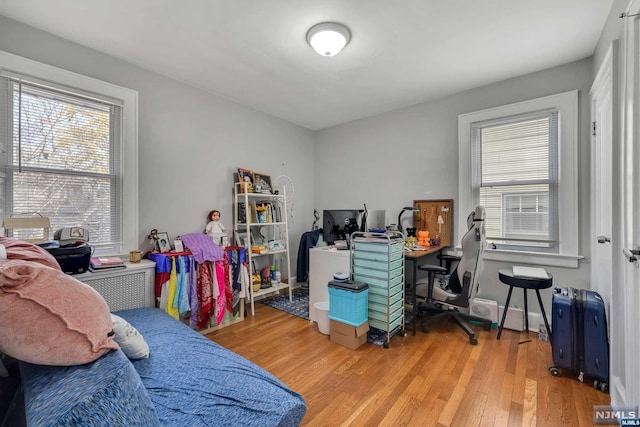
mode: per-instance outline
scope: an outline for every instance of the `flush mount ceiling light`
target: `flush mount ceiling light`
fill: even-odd
[[[340,52],[349,42],[351,37],[349,29],[342,24],[330,22],[325,22],[313,26],[307,33],[307,41],[312,48],[321,56],[333,56]]]

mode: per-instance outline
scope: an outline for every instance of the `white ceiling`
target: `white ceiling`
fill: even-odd
[[[272,115],[315,130],[431,100],[472,88],[592,56],[613,0],[203,0],[0,0],[0,14]],[[312,25],[325,21],[341,22],[350,28],[353,40],[339,55],[329,58],[318,56],[306,43],[306,32]]]

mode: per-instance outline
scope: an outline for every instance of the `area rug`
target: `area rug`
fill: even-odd
[[[278,296],[261,301],[264,304],[277,309],[307,320],[309,320],[309,294],[308,289],[297,289],[293,291],[292,296],[293,301],[289,300],[288,294]]]
[[[260,301],[261,303],[304,319],[309,320],[309,290],[301,288],[293,291],[292,297],[293,301],[289,301],[288,294],[282,295]],[[377,346],[392,345],[392,343],[388,343],[386,339],[386,332],[375,328],[371,327],[367,334],[367,341]]]

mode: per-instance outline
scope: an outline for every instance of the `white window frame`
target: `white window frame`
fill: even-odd
[[[578,90],[558,94],[460,115],[458,116],[459,186],[457,216],[456,241],[459,241],[466,228],[467,216],[479,202],[479,193],[474,191],[472,183],[472,152],[471,123],[486,121],[548,109],[557,109],[559,129],[558,144],[558,167],[559,185],[558,208],[559,246],[558,253],[551,253],[487,248],[484,253],[484,259],[515,263],[519,262],[540,265],[578,268],[578,260],[582,258],[578,253],[578,239],[579,235],[578,218],[578,151]]]
[[[121,153],[122,175],[122,225],[123,241],[118,245],[102,247],[96,250],[95,255],[125,255],[131,248],[138,248],[138,216],[139,212],[138,201],[138,92],[133,90],[25,58],[0,50],[0,69],[31,76],[46,81],[122,100],[122,148]]]

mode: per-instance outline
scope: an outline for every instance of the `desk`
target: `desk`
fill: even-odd
[[[515,287],[522,288],[524,295],[525,317],[525,332],[529,332],[528,323],[527,289],[535,289],[537,297],[547,332],[549,337],[551,337],[551,333],[544,308],[539,291],[541,289],[546,289],[552,287],[552,276],[547,272],[548,278],[535,278],[515,276],[511,268],[499,270],[499,280],[506,285],[510,286],[503,314],[499,328],[497,339],[500,339],[506,317],[513,288]]]
[[[404,258],[405,256],[405,263],[409,262],[413,264],[412,269],[411,295],[412,313],[412,330],[414,336],[416,332],[417,309],[416,296],[417,269],[420,260],[421,260],[428,255],[440,252],[449,246],[432,246],[427,249],[420,251],[405,251]]]

